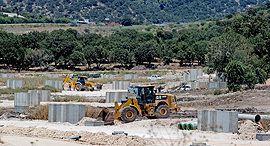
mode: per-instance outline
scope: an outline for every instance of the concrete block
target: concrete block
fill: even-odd
[[[115,101],[119,101],[127,99],[125,98],[128,97],[128,92],[106,92],[106,103],[114,103]]]
[[[50,78],[59,78],[59,74],[46,74],[44,75]]]
[[[61,91],[62,91],[63,86],[62,88],[63,82],[61,81],[55,81],[47,80],[49,81],[44,81],[44,86],[48,85],[53,87]]]
[[[260,141],[265,141],[270,139],[270,134],[268,133],[269,134],[265,133],[257,133],[256,135],[256,139],[258,139]]]
[[[192,145],[189,146],[206,146],[206,143],[196,142],[192,142]]]
[[[15,78],[15,74],[2,74],[1,77],[4,78]]]
[[[50,104],[49,106],[49,110],[48,121],[51,122],[63,122],[76,123],[80,121],[85,115],[85,105],[75,104]]]
[[[115,78],[115,75],[111,75],[101,74],[100,78],[101,77],[103,79],[107,78],[111,79]]]
[[[23,80],[7,80],[7,88],[12,88],[13,89],[18,88],[22,88],[23,86]]]
[[[40,101],[42,102],[51,101],[51,95],[50,97],[51,91],[49,90],[38,90],[39,95],[40,93],[41,99]]]
[[[85,126],[104,126],[104,121],[85,121]]]
[[[29,93],[15,93],[14,104],[15,108],[17,106],[29,106],[30,104],[30,97]]]
[[[127,89],[130,85],[130,81],[113,81],[113,90],[127,90]]]
[[[138,74],[124,74],[124,79],[127,80],[134,79],[138,78]]]
[[[190,81],[190,75],[186,74],[184,75],[183,76],[183,81]]]
[[[30,98],[30,105],[40,105],[41,98],[41,94],[37,92],[39,91],[37,90],[28,90],[28,91]]]
[[[197,76],[203,76],[203,70],[201,69],[197,69]]]
[[[208,83],[207,84],[207,88],[209,89],[216,88],[220,88],[227,87],[227,86],[226,82],[210,82]]]
[[[238,131],[238,112],[234,111],[227,111],[209,110],[200,110],[202,111],[198,111],[198,129],[204,131],[209,131],[224,132],[228,132],[237,133]]]

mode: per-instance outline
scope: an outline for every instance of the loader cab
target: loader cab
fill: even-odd
[[[139,105],[144,104],[155,103],[155,94],[154,87],[156,86],[152,85],[139,85],[141,86],[136,86],[137,88],[136,98],[138,101],[138,103]]]
[[[87,77],[85,76],[78,76],[77,82],[79,82],[84,85],[85,85],[86,80],[87,82]]]

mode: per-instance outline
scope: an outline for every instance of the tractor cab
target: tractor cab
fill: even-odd
[[[138,100],[138,104],[140,105],[144,104],[155,103],[155,94],[154,87],[156,86],[152,85],[139,85],[141,86],[136,86],[137,88],[136,99]]]
[[[87,77],[85,76],[78,76],[77,82],[83,84],[81,85],[85,85],[86,80],[87,82]]]

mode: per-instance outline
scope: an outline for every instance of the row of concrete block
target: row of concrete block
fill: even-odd
[[[110,75],[102,74],[101,73],[100,78],[104,79],[107,78],[111,79],[115,78],[115,75]]]
[[[65,122],[74,123],[72,124],[79,122],[84,116],[85,118],[85,105],[77,104],[49,104],[49,108],[48,119],[49,122]]]
[[[14,104],[14,106],[26,106],[35,105],[39,105],[41,101],[43,102],[50,101],[51,99],[50,93],[51,94],[50,90],[28,90],[28,93],[15,93]]]
[[[54,87],[55,89],[62,90],[63,86],[62,88],[63,82],[61,81],[57,81],[47,80],[49,81],[44,81],[44,86],[46,86],[46,85]]]
[[[230,132],[237,133],[238,131],[238,112],[236,111],[229,111],[211,110],[202,110],[198,111],[198,123],[197,127],[199,130],[206,131],[225,132]]]
[[[18,88],[22,88],[23,86],[23,80],[7,80],[7,88],[12,88],[13,89]]]
[[[2,74],[1,77],[4,78],[15,78],[15,74]]]
[[[115,90],[127,90],[127,89],[130,85],[130,81],[113,81],[112,89]]]
[[[44,75],[50,78],[59,78],[59,74],[46,74]]]
[[[124,74],[124,79],[127,80],[134,79],[138,78],[138,74]]]
[[[227,83],[225,82],[211,82],[207,83],[207,89],[218,88],[222,88],[227,87]]]
[[[199,76],[203,76],[203,70],[199,69],[190,69],[190,73],[188,74],[184,74],[183,77],[183,81],[188,81],[197,80],[198,75]]]
[[[126,99],[127,96],[128,98],[128,92],[106,92],[106,103],[114,103],[116,101],[120,101]]]

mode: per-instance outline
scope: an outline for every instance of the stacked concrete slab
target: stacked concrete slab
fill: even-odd
[[[190,75],[188,74],[184,74],[183,77],[183,81],[190,81]]]
[[[18,88],[22,88],[23,86],[23,80],[7,80],[7,88],[12,88],[13,89]]]
[[[59,78],[59,74],[46,74],[44,75],[50,78]]]
[[[2,74],[1,77],[4,78],[15,78],[15,74]]]
[[[48,85],[53,87],[59,90],[63,90],[62,89],[63,82],[61,81],[55,81],[47,80],[49,81],[44,81],[44,86]]]
[[[101,78],[103,79],[107,78],[111,79],[115,78],[115,75],[111,75],[101,74]]]
[[[130,81],[113,81],[113,87],[112,85],[113,90],[127,90],[127,89],[130,85]]]
[[[124,79],[127,80],[134,79],[138,78],[138,74],[124,74]]]
[[[226,82],[210,82],[208,83],[207,84],[207,88],[209,89],[216,88],[220,88],[227,87],[227,86]]]
[[[120,101],[126,99],[127,96],[128,98],[128,92],[106,92],[106,103],[114,103],[116,101]]]
[[[210,110],[201,110],[199,111],[198,112],[198,123],[197,127],[199,130],[206,131],[227,132],[225,133],[230,132],[237,133],[238,131],[238,112],[234,111],[228,111]]]
[[[198,75],[199,76],[203,76],[203,70],[199,69],[190,69],[190,74],[184,74],[183,77],[183,81],[186,81],[197,80]]]
[[[200,89],[208,87],[207,86],[207,82],[190,82],[188,83],[191,87],[191,89]]]
[[[65,122],[74,123],[72,124],[79,122],[85,115],[85,105],[77,104],[49,104],[49,108],[48,119],[49,122]]]

